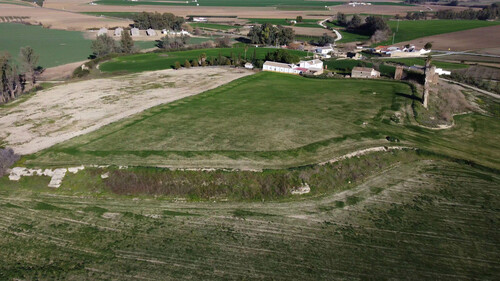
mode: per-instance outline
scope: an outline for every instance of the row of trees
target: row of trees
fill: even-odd
[[[295,33],[292,28],[288,28],[281,26],[274,26],[270,23],[265,23],[259,26],[253,26],[248,34],[248,36],[253,44],[278,45],[287,45],[295,40]]]
[[[194,67],[216,66],[221,65],[232,66],[230,65],[237,66],[242,66],[249,61],[253,61],[257,62],[257,58],[256,49],[254,49],[254,53],[250,55],[247,61],[246,54],[246,50],[244,55],[240,53],[236,54],[232,52],[230,53],[229,57],[223,56],[220,52],[217,56],[207,57],[206,53],[202,53],[197,58],[190,60],[185,60],[183,64],[180,62],[175,62],[174,67],[176,69],[183,67],[187,68]]]
[[[93,51],[92,57],[97,58],[105,56],[109,54],[116,53],[132,53],[137,51],[137,49],[134,45],[134,41],[128,31],[123,31],[119,43],[113,38],[106,34],[104,34],[99,36],[92,42],[91,47],[92,53]]]
[[[6,103],[16,98],[24,92],[31,89],[35,85],[37,77],[43,70],[38,64],[38,56],[31,47],[27,46],[20,49],[19,58],[20,65],[18,66],[16,63],[8,53],[0,54],[0,104]]]
[[[134,23],[134,26],[140,29],[146,29],[150,28],[158,30],[163,29],[175,30],[178,31],[182,29],[182,26],[185,22],[184,18],[176,16],[171,13],[164,13],[162,14],[157,12],[153,13],[145,12],[141,12],[143,13],[136,14],[133,19]]]
[[[476,19],[481,20],[488,20],[495,19],[500,16],[500,9],[499,4],[495,3],[480,10],[469,9],[461,11],[445,10],[437,11],[435,15],[439,19],[465,19],[472,20]]]

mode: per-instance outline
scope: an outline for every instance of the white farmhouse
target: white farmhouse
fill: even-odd
[[[319,47],[315,49],[315,52],[320,55],[324,56],[329,55],[334,52],[334,48],[330,45],[330,46],[323,47]]]
[[[299,67],[308,69],[309,70],[313,69],[319,70],[317,69],[322,70],[323,68],[323,61],[322,61],[318,59],[313,59],[315,60],[304,61],[300,61],[299,63]]]
[[[140,34],[140,32],[138,28],[133,28],[129,31],[131,32],[131,36],[139,36]]]
[[[267,61],[264,63],[263,68],[264,71],[268,71],[284,73],[291,74],[308,74],[319,75],[323,73],[323,61],[315,59],[317,60],[304,61],[300,61],[299,64],[290,64]]]
[[[150,28],[146,30],[146,34],[149,36],[156,36],[156,31],[153,29]]]
[[[119,27],[115,29],[114,32],[114,36],[121,36],[124,30],[123,28]]]
[[[104,35],[108,33],[108,29],[103,27],[104,28],[100,28],[98,32],[98,36]]]
[[[354,78],[379,78],[380,76],[380,72],[372,68],[360,67],[354,67],[352,70],[351,77]]]
[[[293,74],[299,74],[303,71],[296,69],[297,67],[296,65],[276,62],[270,61],[266,61],[263,66],[263,71],[267,71],[284,73]]]

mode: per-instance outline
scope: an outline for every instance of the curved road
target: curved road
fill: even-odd
[[[336,42],[342,39],[342,36],[340,32],[335,29],[332,28],[331,30],[335,33],[337,37],[334,41]],[[318,23],[319,25],[326,29],[330,29],[326,26],[325,22],[331,19],[332,18],[328,18],[323,20]]]

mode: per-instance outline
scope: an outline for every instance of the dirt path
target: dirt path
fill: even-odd
[[[472,86],[462,83],[447,79],[443,78],[439,78],[442,80],[452,84],[457,84],[463,87],[471,89],[483,94],[490,96],[497,99],[500,99],[500,95],[490,92]]]
[[[39,77],[39,81],[43,81],[64,80],[70,78],[73,72],[76,68],[80,66],[84,63],[88,61],[86,60],[84,61],[76,62],[58,66],[45,69],[41,76]]]
[[[143,111],[157,105],[170,102],[203,92],[217,87],[239,78],[252,74],[253,72],[241,69],[227,68],[193,68],[178,70],[166,70],[129,75],[112,78],[91,80],[61,85],[40,92],[25,101],[0,108],[0,140],[20,154],[31,154],[77,136],[91,132],[103,126]]]

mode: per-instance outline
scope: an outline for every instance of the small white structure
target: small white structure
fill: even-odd
[[[315,49],[315,53],[322,55],[329,55],[334,52],[334,48],[330,45],[330,46],[323,47],[319,47]]]
[[[298,22],[295,20],[290,20],[289,23],[291,24],[295,24]]]
[[[447,71],[442,69],[443,68],[436,68],[435,70],[435,74],[436,73],[439,75],[451,75],[451,71]]]
[[[140,32],[138,28],[133,28],[130,30],[131,36],[135,37],[133,36],[139,36],[140,34]]]
[[[191,37],[192,35],[188,32],[184,30],[178,31],[178,32],[170,30],[164,29],[160,32],[163,34],[169,36],[174,36],[172,37],[179,36],[187,36]]]
[[[124,30],[123,28],[119,27],[115,29],[114,32],[114,36],[121,36]]]
[[[247,62],[244,67],[247,69],[253,69],[254,67],[255,66],[251,63]]]
[[[194,19],[193,17],[193,22],[206,22],[208,21],[207,18],[201,17],[195,17]]]
[[[147,37],[148,36],[155,36],[157,35],[155,30],[150,28],[146,30]]]
[[[360,67],[354,67],[352,70],[351,77],[354,78],[379,78],[381,73],[372,68]]]
[[[104,35],[108,33],[108,29],[103,27],[104,28],[100,28],[97,35],[99,36]]]

